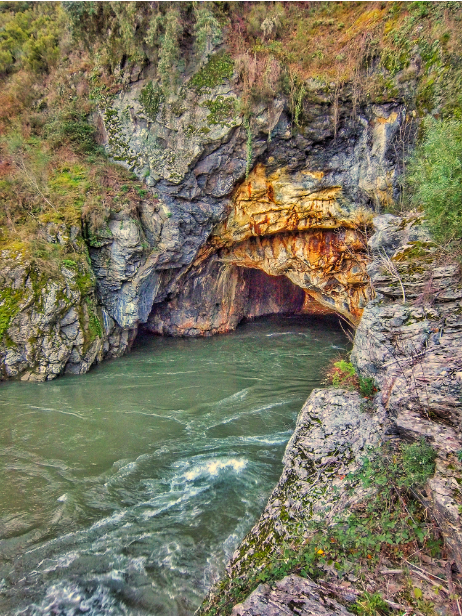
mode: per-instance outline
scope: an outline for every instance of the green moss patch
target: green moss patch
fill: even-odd
[[[14,290],[10,288],[0,290],[0,340],[2,340],[3,336],[8,328],[12,319],[19,313],[21,301],[24,299],[24,290]]]
[[[224,52],[211,56],[211,57],[206,65],[197,73],[193,76],[189,83],[189,84],[199,95],[216,87],[232,77],[234,68],[234,63],[229,54]]]
[[[219,96],[213,100],[206,101],[201,105],[207,108],[210,112],[206,120],[208,125],[217,125],[230,127],[232,126],[231,121],[235,112],[235,99],[232,97]]]
[[[165,97],[161,89],[158,84],[154,85],[151,81],[148,84],[144,86],[140,93],[139,100],[146,114],[151,120],[155,121],[161,104],[163,103]]]

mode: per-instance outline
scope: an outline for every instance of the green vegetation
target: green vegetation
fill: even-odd
[[[213,125],[228,126],[231,119],[235,112],[235,106],[236,98],[230,97],[218,96],[216,99],[204,102],[203,106],[207,108],[210,112],[207,118],[208,125]]]
[[[453,240],[461,239],[462,213],[461,207],[462,201],[462,170],[461,161],[462,139],[462,127],[461,120],[446,119],[442,120],[436,120],[427,117],[424,121],[424,136],[420,145],[415,151],[408,164],[406,177],[411,205],[419,208],[423,208],[430,230],[437,241],[447,243]]]
[[[4,73],[8,74],[23,69],[30,70],[37,73],[47,72],[60,58],[59,42],[65,24],[63,13],[59,3],[55,2],[37,4],[30,2],[0,2],[1,25],[0,38],[0,74]]]
[[[212,52],[213,48],[221,42],[223,38],[222,28],[218,20],[208,6],[208,2],[194,3],[195,24],[194,28],[195,38],[195,43],[196,51],[199,57],[206,57]]]
[[[157,84],[155,85],[150,81],[141,91],[139,99],[147,115],[151,120],[155,121],[160,107],[164,99],[164,95],[161,89]]]
[[[353,386],[353,381],[356,376],[355,368],[351,363],[344,360],[340,360],[333,363],[332,373],[330,376],[332,385],[336,387]]]
[[[1,341],[9,325],[11,320],[19,311],[19,306],[24,293],[21,289],[17,291],[7,288],[0,290],[0,341]]]
[[[375,381],[372,377],[363,377],[357,374],[354,366],[349,362],[343,359],[335,361],[329,366],[326,372],[327,382],[335,387],[351,389],[355,389],[359,391],[360,395],[365,398],[372,398],[378,391]]]
[[[227,52],[220,52],[210,57],[208,63],[193,76],[189,83],[189,86],[195,89],[198,94],[202,94],[224,82],[224,80],[232,78],[234,68],[234,64],[230,56]]]
[[[436,539],[433,525],[416,495],[417,491],[434,472],[435,451],[424,441],[410,445],[402,444],[397,450],[386,445],[371,451],[360,469],[346,478],[352,492],[361,487],[370,490],[364,500],[355,506],[355,511],[337,517],[327,529],[324,520],[320,522],[310,521],[304,529],[299,529],[291,546],[284,546],[276,553],[268,554],[264,567],[257,574],[249,562],[249,573],[242,577],[224,580],[216,590],[212,604],[200,611],[201,616],[229,615],[233,605],[245,599],[261,582],[272,583],[292,573],[317,579],[325,575],[325,566],[332,567],[341,575],[353,575],[360,580],[364,577],[369,578],[383,556],[402,566],[403,559],[412,559],[418,553],[439,556],[443,540]],[[389,608],[380,594],[363,592],[352,608],[356,613],[363,616],[379,613],[389,614]],[[408,602],[411,607],[417,607],[418,597],[410,596]]]

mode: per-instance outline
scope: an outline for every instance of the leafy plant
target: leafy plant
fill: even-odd
[[[358,386],[358,378],[354,366],[349,362],[343,359],[336,361],[327,369],[327,377],[329,382],[335,387],[342,387],[353,388]]]
[[[427,117],[424,121],[424,138],[409,162],[407,173],[407,181],[411,205],[424,208],[430,231],[438,241],[447,242],[454,239],[461,239],[462,212],[461,208],[462,198],[462,168],[461,161],[462,139],[462,127],[461,120],[450,119],[438,120]]]
[[[88,122],[88,115],[85,110],[78,107],[75,103],[71,103],[52,116],[50,120],[45,126],[44,131],[45,135],[52,146],[57,147],[63,145],[63,143],[69,143],[76,152],[83,153],[101,153],[101,149],[96,142],[95,138],[96,130],[94,126]]]
[[[159,55],[158,70],[160,77],[163,90],[167,92],[176,81],[176,76],[177,64],[180,58],[180,53],[179,40],[183,29],[180,22],[179,13],[173,4],[167,12],[164,19],[164,34],[161,38],[161,47]]]
[[[189,85],[196,90],[199,95],[221,84],[225,79],[229,79],[233,76],[234,64],[229,54],[225,52],[221,52],[211,56],[207,64],[191,78]]]
[[[372,593],[364,592],[362,596],[358,598],[356,603],[353,607],[353,611],[359,616],[376,616],[390,613],[390,608],[379,593]]]
[[[194,28],[196,49],[199,56],[208,56],[212,51],[214,47],[222,41],[222,29],[218,21],[205,2],[204,2],[194,4],[194,11],[196,22]]]
[[[370,377],[365,377],[359,376],[358,379],[359,383],[358,388],[359,386],[359,393],[365,398],[369,398],[373,397],[378,390],[374,378]]]
[[[59,57],[59,40],[64,24],[62,8],[59,3],[40,3],[34,4],[27,2],[9,3],[4,1],[0,7],[0,13],[2,25],[0,36],[0,73],[11,73],[25,67],[37,73],[47,72]]]

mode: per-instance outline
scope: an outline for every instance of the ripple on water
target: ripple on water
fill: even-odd
[[[0,444],[0,471],[2,478],[0,508],[0,581],[0,613],[21,616],[75,616],[86,613],[90,616],[192,616],[208,586],[223,572],[225,564],[259,515],[281,472],[281,459],[303,401],[319,381],[321,367],[345,343],[344,334],[319,320],[282,319],[249,323],[228,336],[192,340],[142,337],[129,355],[97,367],[85,376],[63,378],[47,384],[9,383],[2,386]]]

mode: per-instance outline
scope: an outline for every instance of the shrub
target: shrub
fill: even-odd
[[[364,397],[370,398],[374,396],[374,395],[378,390],[376,386],[375,380],[371,377],[364,377],[358,376],[359,384],[359,390],[360,394]]]
[[[45,127],[45,134],[52,146],[56,147],[68,142],[76,152],[90,154],[99,152],[100,149],[95,139],[96,131],[95,127],[89,123],[86,113],[75,104],[71,104],[54,115]]]
[[[350,363],[342,359],[334,362],[327,370],[327,380],[335,387],[357,388],[358,384],[358,378],[356,374],[354,366]]]
[[[461,238],[462,169],[461,171],[462,127],[461,120],[450,119],[437,121],[432,118],[426,118],[424,122],[424,137],[421,144],[416,150],[409,163],[407,174],[407,183],[411,205],[424,208],[430,231],[437,241],[446,242]]]
[[[35,72],[46,72],[59,57],[59,40],[63,25],[63,13],[59,3],[37,3],[32,6],[27,2],[19,2],[17,3],[1,3],[0,11],[2,26],[0,34],[0,73],[10,73],[22,68],[28,68]]]
[[[222,29],[219,23],[213,14],[208,8],[205,3],[195,3],[194,10],[196,21],[194,28],[195,36],[195,44],[197,52],[199,56],[208,56],[216,45],[220,43],[222,39]]]
[[[191,78],[189,85],[195,89],[199,95],[221,84],[225,79],[229,79],[233,76],[234,64],[228,53],[221,52],[212,56],[211,56],[207,64]]]

